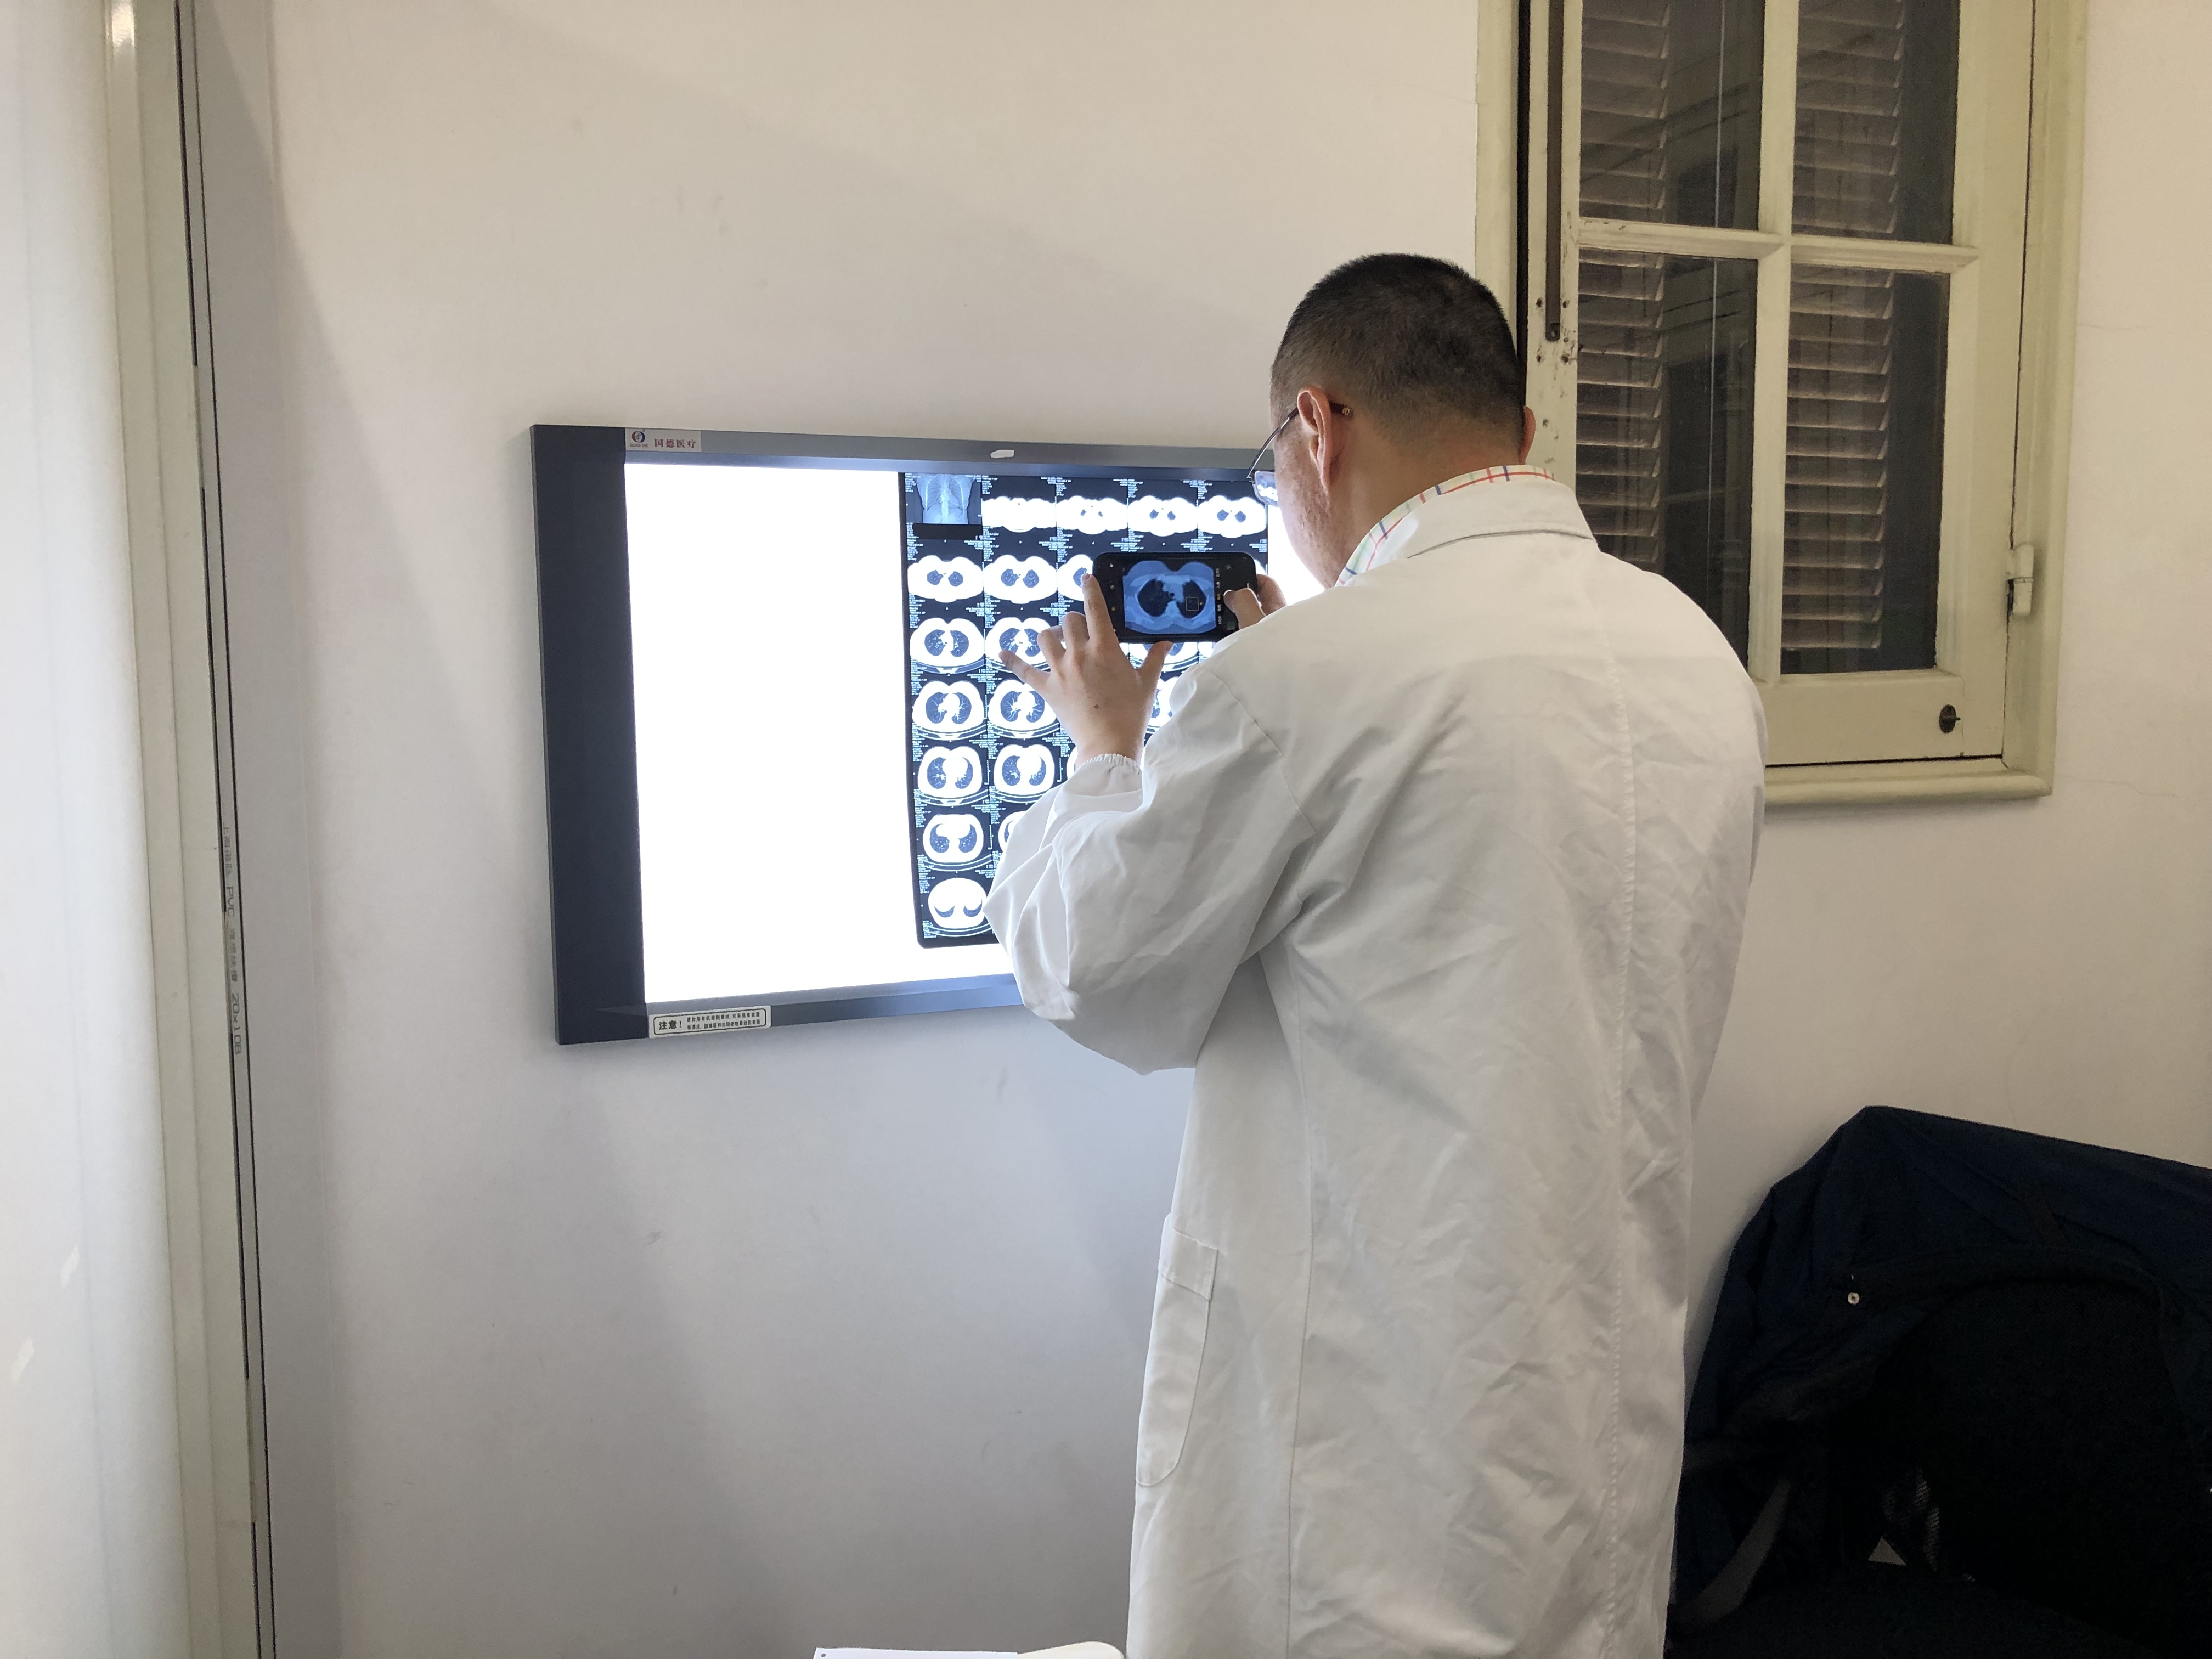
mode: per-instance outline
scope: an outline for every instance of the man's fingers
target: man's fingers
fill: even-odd
[[[1117,643],[1118,638],[1110,617],[1105,597],[1095,574],[1086,572],[1084,580],[1085,599],[1084,612],[1091,635],[1105,645],[1110,646]]]
[[[1249,628],[1285,607],[1286,601],[1279,583],[1268,574],[1256,572],[1253,586],[1233,591],[1225,595],[1225,601],[1237,618],[1240,628]]]
[[[1046,660],[1046,666],[1054,672],[1059,672],[1072,646],[1057,627],[1042,630],[1038,637],[1039,647]]]
[[[1070,648],[1079,648],[1088,640],[1090,631],[1087,617],[1083,611],[1070,610],[1063,617],[1061,627]]]
[[[1024,661],[1011,652],[1002,650],[998,653],[1000,664],[1024,685],[1042,694],[1044,690],[1047,676],[1043,670]]]

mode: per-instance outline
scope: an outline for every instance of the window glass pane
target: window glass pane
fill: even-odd
[[[1741,657],[1747,644],[1752,401],[1756,263],[1585,250],[1581,258],[1576,489],[1593,531],[1606,551],[1674,580],[1713,617]]]
[[[1587,216],[1735,228],[1755,228],[1758,210],[1762,21],[1756,0],[1584,0],[1582,72],[1583,212]]]
[[[1947,242],[1951,239],[1958,75],[1959,0],[1802,0],[1793,222],[1801,233]]]
[[[1792,281],[1782,666],[1784,673],[1924,668],[1935,665],[1948,278],[1941,275],[1800,267]]]

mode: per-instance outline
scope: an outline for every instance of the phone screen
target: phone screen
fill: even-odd
[[[1121,625],[1125,632],[1152,635],[1205,635],[1215,629],[1218,614],[1217,567],[1208,560],[1149,558],[1131,564],[1122,580]]]

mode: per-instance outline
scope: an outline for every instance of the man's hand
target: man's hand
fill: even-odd
[[[1279,583],[1270,575],[1263,572],[1257,574],[1254,588],[1236,590],[1224,596],[1229,607],[1237,618],[1240,629],[1255,626],[1265,617],[1284,608],[1285,600]]]
[[[1139,758],[1152,700],[1170,647],[1155,642],[1139,667],[1132,664],[1118,641],[1097,578],[1085,574],[1084,611],[1068,612],[1060,626],[1046,631],[1040,641],[1046,664],[1040,669],[1002,651],[1000,663],[1027,686],[1042,696],[1076,744],[1072,766],[1103,754],[1121,754],[1133,760]]]

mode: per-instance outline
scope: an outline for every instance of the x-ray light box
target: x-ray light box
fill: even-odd
[[[1270,526],[1236,453],[542,425],[532,429],[558,1037],[568,1043],[1005,1004],[1017,1000],[1006,959],[980,912],[1006,829],[1066,771],[1070,744],[1039,698],[998,665],[1000,648],[1036,659],[1038,635],[1079,599],[1081,577],[1098,551],[1237,549],[1266,567]],[[1172,678],[1209,648],[1188,644],[1170,662]]]

